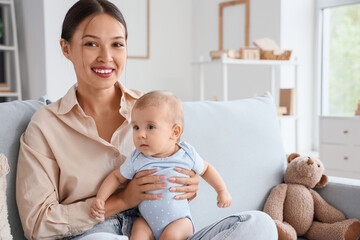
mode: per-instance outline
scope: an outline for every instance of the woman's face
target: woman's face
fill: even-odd
[[[125,66],[127,53],[126,51],[125,28],[119,21],[107,14],[99,14],[101,15],[91,16],[82,21],[76,29],[69,43],[62,39],[61,44],[64,55],[73,63],[77,78],[79,87],[86,88],[97,89],[97,90],[110,88],[117,82],[121,75]]]

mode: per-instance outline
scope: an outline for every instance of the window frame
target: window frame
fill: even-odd
[[[319,138],[318,134],[319,130],[319,118],[322,114],[322,102],[323,98],[322,93],[322,56],[323,30],[322,22],[323,16],[323,9],[328,8],[349,5],[356,4],[360,4],[360,0],[317,0],[315,3],[315,39],[314,64],[315,62],[314,77],[315,81],[313,86],[314,92],[313,96],[315,100],[313,116],[314,116],[313,121],[313,149],[318,150]]]

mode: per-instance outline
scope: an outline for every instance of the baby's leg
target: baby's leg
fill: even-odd
[[[146,221],[142,217],[138,217],[135,221],[132,227],[131,233],[130,240],[154,240],[154,236],[151,229],[150,228]]]
[[[166,227],[161,235],[160,240],[166,240],[170,239],[175,240],[184,240],[193,235],[193,225],[190,219],[185,217],[186,218],[181,218],[171,223],[167,226]]]

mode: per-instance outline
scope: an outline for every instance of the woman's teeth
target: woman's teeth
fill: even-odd
[[[112,71],[112,69],[93,69],[96,73],[100,73],[102,74],[111,73]]]

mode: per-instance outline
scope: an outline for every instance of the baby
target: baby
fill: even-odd
[[[136,148],[128,159],[124,162],[120,168],[113,171],[103,182],[91,207],[93,215],[101,215],[105,210],[105,201],[118,187],[121,184],[132,178],[139,171],[150,169],[158,169],[155,174],[167,176],[167,178],[180,176],[181,177],[187,177],[176,171],[175,167],[179,167],[193,170],[198,174],[216,190],[217,194],[217,203],[218,207],[229,207],[231,203],[232,199],[223,180],[214,167],[202,159],[192,146],[185,142],[180,142],[180,137],[182,133],[184,125],[184,111],[180,100],[171,93],[166,91],[154,91],[146,94],[137,100],[133,108],[131,115],[131,121],[133,129],[133,140]],[[194,233],[194,229],[187,200],[176,200],[175,193],[170,191],[171,187],[178,186],[178,185],[167,180],[169,188],[150,192],[148,193],[163,194],[162,198],[158,200],[145,200],[140,203],[138,207],[142,217],[135,220],[132,230],[130,240],[140,239],[161,239],[186,239]]]

